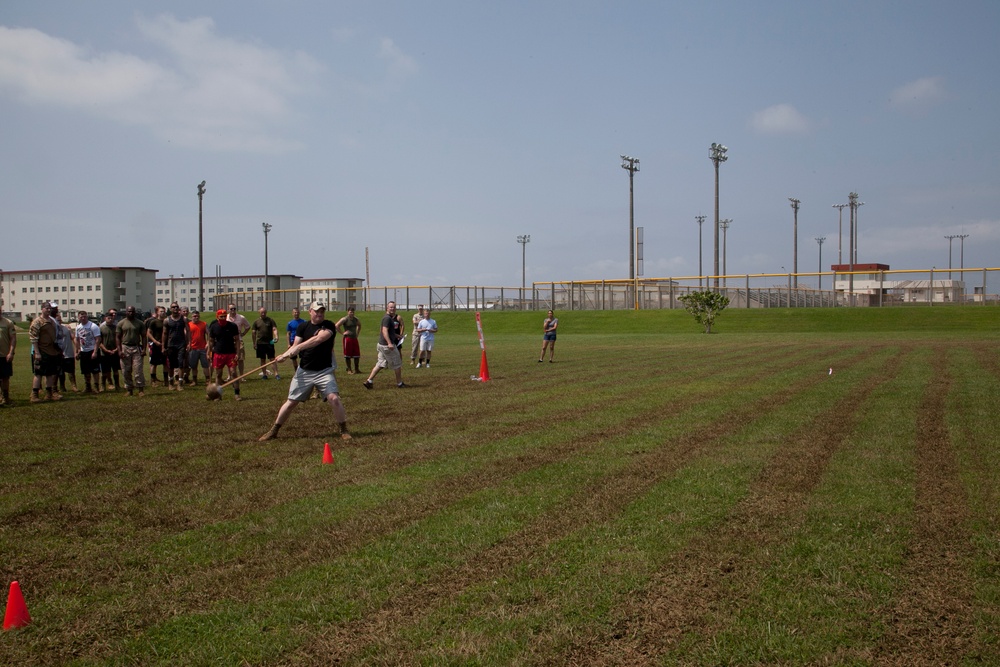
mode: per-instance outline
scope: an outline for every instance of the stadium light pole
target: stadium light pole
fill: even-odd
[[[525,277],[526,273],[525,269],[526,265],[526,246],[530,241],[530,235],[517,235],[517,241],[522,247],[522,286],[521,299],[523,304],[524,295],[524,291],[526,287],[526,282]]]
[[[204,281],[203,258],[203,197],[206,190],[206,181],[203,180],[197,187],[199,206],[199,311],[204,311]]]
[[[960,269],[964,270],[964,240],[970,235],[966,234],[956,235],[960,240]],[[964,271],[963,273],[963,281],[964,279]]]
[[[717,290],[719,286],[719,233],[720,229],[719,225],[720,221],[719,214],[719,166],[728,159],[727,154],[727,147],[718,143],[712,143],[710,147],[710,160],[714,163],[715,175],[715,193],[714,202],[715,206],[714,233],[714,286]]]
[[[722,264],[723,286],[727,286],[727,265],[726,261],[727,257],[727,233],[733,219],[724,219],[719,221],[719,225],[722,232]]]
[[[944,236],[949,242],[949,280],[953,279],[952,278],[952,258],[953,254],[952,251],[953,243],[953,239],[958,238],[958,235],[946,235]]]
[[[818,273],[818,290],[822,291],[822,269],[823,265],[822,258],[822,247],[827,237],[816,237],[815,240],[817,241],[819,248]]]
[[[268,261],[268,237],[269,233],[273,227],[270,223],[262,222],[265,244],[265,253],[264,292],[262,295],[262,304],[266,307],[265,303],[267,298],[269,272]]]
[[[702,288],[703,276],[704,275],[702,261],[703,256],[702,243],[702,229],[706,216],[704,215],[695,216],[699,229],[698,257],[699,259],[698,267],[699,275],[699,288]]]
[[[638,172],[640,163],[639,159],[624,155],[620,156],[622,162],[621,167],[629,172],[629,226],[630,230],[629,251],[629,278],[634,281],[635,275],[635,259],[634,255],[635,251],[634,212],[634,192],[633,187],[634,173]]]
[[[854,219],[854,231],[853,254],[853,259],[854,263],[858,263],[858,250],[859,228],[859,218],[858,209],[866,204],[864,202],[855,202]]]
[[[797,276],[798,272],[797,257],[797,217],[800,205],[800,200],[798,199],[789,197],[788,200],[790,201],[793,212],[793,274],[797,274],[793,278],[793,287],[797,288]]]
[[[854,282],[854,266],[856,257],[855,248],[855,225],[857,209],[859,205],[858,200],[859,195],[854,191],[849,194],[850,219],[849,226],[849,267],[850,271],[849,278],[849,305],[854,306],[854,294],[853,290]]]
[[[842,210],[850,205],[848,204],[836,204],[831,206],[838,209],[839,216],[838,227],[838,264],[843,263],[842,258]]]

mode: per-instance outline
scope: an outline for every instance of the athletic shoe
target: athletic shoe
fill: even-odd
[[[353,440],[353,438],[351,434],[346,432],[342,432],[340,435],[341,440],[345,441],[349,441]]]
[[[234,398],[235,401],[241,401],[242,399],[240,395],[235,395]]]
[[[32,393],[29,400],[32,403],[38,403],[42,402],[43,399],[37,394]]]
[[[425,368],[430,368],[430,364],[428,363],[426,363],[425,366]]]
[[[277,438],[277,430],[273,426],[270,430],[259,438],[258,437],[258,441],[263,442],[275,439]]]
[[[276,373],[274,377],[275,377],[276,380],[280,380],[281,379],[280,374]]]
[[[373,388],[373,384],[371,381],[367,380],[363,383],[364,388],[369,389],[369,390]]]
[[[179,380],[176,385],[176,391],[179,392],[183,391],[183,383]]]
[[[57,392],[53,392],[52,394],[48,396],[49,400],[56,401],[62,400],[63,396],[59,393]]]
[[[538,362],[539,363],[543,363],[543,359],[539,359]]]
[[[399,383],[398,385],[397,383],[397,388],[410,388],[410,385],[409,385],[405,383]]]
[[[138,398],[139,396],[140,398],[145,396],[144,391],[141,389],[140,389],[137,394]]]

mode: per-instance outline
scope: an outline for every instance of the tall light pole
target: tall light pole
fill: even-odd
[[[264,292],[262,295],[262,304],[266,307],[265,303],[267,298],[269,270],[268,265],[268,237],[269,233],[273,227],[270,223],[262,222],[262,226],[265,240],[265,257],[264,288]]]
[[[526,246],[530,241],[530,235],[519,235],[517,238],[517,242],[522,245],[522,286],[521,299],[523,304],[524,296],[524,292],[526,285],[525,277],[526,257]]]
[[[960,240],[960,267],[963,271],[962,277],[964,281],[964,240],[969,236],[968,234],[956,235]]]
[[[699,245],[698,243],[699,250],[698,257],[699,261],[698,265],[699,279],[699,288],[702,288],[703,275],[704,275],[702,263],[703,254],[702,245],[702,227],[706,217],[705,215],[695,216],[699,229]]]
[[[815,239],[817,242],[819,247],[818,276],[818,288],[821,292],[822,288],[822,273],[823,269],[822,254],[822,246],[826,239],[826,237],[816,237]]]
[[[727,264],[726,266],[727,251],[726,253],[727,245],[727,233],[731,223],[732,223],[732,219],[724,219],[719,221],[719,226],[722,231],[722,265],[723,285],[726,286]]]
[[[204,311],[204,283],[203,260],[203,209],[202,205],[206,182],[203,180],[197,187],[199,206],[199,311]]]
[[[639,171],[640,160],[626,155],[620,155],[622,162],[621,167],[629,172],[629,224],[630,230],[629,253],[629,278],[634,280],[635,276],[635,263],[634,208],[633,187],[634,173]]]
[[[853,259],[854,263],[858,263],[858,250],[859,228],[859,218],[858,209],[863,206],[866,202],[856,202],[854,212],[854,232],[853,255]]]
[[[719,165],[727,160],[727,147],[718,143],[712,143],[710,149],[710,160],[714,163],[715,171],[715,194],[714,201],[715,205],[714,230],[714,286],[717,290],[719,286],[719,233],[720,229],[719,225],[720,221],[719,214]]]
[[[800,200],[795,198],[787,198],[791,202],[791,206],[793,210],[793,274],[797,274],[793,278],[793,287],[797,288],[797,276],[798,272],[797,259],[797,216],[800,205]]]
[[[838,230],[838,264],[843,263],[842,258],[842,210],[850,205],[848,204],[837,204],[832,206],[833,208],[837,208],[839,213]]]
[[[849,196],[850,220],[849,225],[849,267],[850,271],[849,280],[849,305],[854,306],[854,302],[853,283],[854,285],[855,243],[855,226],[856,214],[859,203],[858,200],[859,195],[855,192],[850,192]]]
[[[949,271],[949,280],[953,279],[952,278],[952,245],[953,239],[958,238],[959,235],[947,235],[943,236],[949,241],[949,265],[948,263]]]

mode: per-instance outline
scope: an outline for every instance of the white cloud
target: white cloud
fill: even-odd
[[[811,129],[811,124],[807,118],[791,105],[785,104],[778,104],[756,112],[749,121],[749,127],[760,134],[781,135],[799,135],[807,133]]]
[[[418,67],[415,60],[410,56],[406,54],[389,38],[381,38],[379,46],[379,57],[387,63],[390,73],[397,76],[408,76],[416,73]]]
[[[898,87],[890,93],[889,100],[891,106],[902,108],[923,108],[939,101],[945,97],[944,77],[925,77]]]
[[[0,92],[6,90],[27,104],[43,104],[85,111],[95,116],[149,128],[153,135],[180,145],[216,150],[278,152],[296,149],[299,144],[282,136],[294,119],[294,98],[311,90],[321,66],[307,55],[280,51],[219,36],[210,17],[182,22],[166,14],[152,20],[137,18],[138,33],[164,53],[156,61],[118,52],[98,53],[36,30],[0,27]]]

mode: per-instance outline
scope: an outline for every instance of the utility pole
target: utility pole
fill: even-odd
[[[819,247],[818,276],[818,288],[821,292],[822,288],[822,273],[823,269],[822,254],[822,247],[827,237],[816,237],[815,239],[817,242]]]
[[[854,191],[849,194],[850,221],[849,232],[849,268],[850,272],[849,277],[849,305],[854,306],[854,294],[853,290],[854,282],[854,274],[855,254],[854,250],[855,246],[854,238],[855,236],[855,222],[857,209],[859,205],[858,200],[859,195]]]
[[[620,155],[622,162],[621,167],[629,172],[629,227],[630,231],[629,238],[629,278],[634,281],[635,275],[635,259],[634,255],[635,251],[634,212],[634,192],[633,188],[634,174],[639,171],[640,160],[626,155]]]
[[[703,254],[702,245],[702,227],[706,217],[705,215],[699,215],[695,217],[698,224],[699,230],[698,256],[699,288],[702,288],[703,276],[704,275],[702,263]]]
[[[798,272],[797,259],[797,217],[800,204],[800,200],[795,198],[788,198],[791,204],[793,211],[793,274],[796,274],[793,278],[793,287],[797,288],[797,276]]]
[[[838,264],[843,264],[842,255],[842,210],[850,205],[848,204],[836,204],[831,206],[838,209],[839,216],[838,229]]]
[[[262,224],[265,242],[265,261],[264,284],[264,292],[262,295],[262,305],[266,307],[267,294],[269,285],[268,250],[268,237],[269,233],[273,227],[272,225],[264,222]]]
[[[197,187],[199,206],[199,311],[204,311],[204,282],[203,259],[203,196],[206,190],[206,181],[203,180]]]
[[[530,241],[530,235],[517,235],[517,241],[522,247],[522,286],[521,297],[522,307],[523,309],[524,293],[526,285],[525,277],[526,257],[526,246]]]
[[[727,253],[727,233],[731,223],[732,223],[732,219],[724,219],[719,221],[719,225],[722,232],[722,264],[723,286],[727,286],[727,267],[726,263]]]
[[[719,286],[719,233],[720,229],[719,225],[720,221],[719,214],[719,166],[728,159],[727,154],[727,147],[718,143],[712,143],[710,149],[710,160],[714,163],[715,173],[715,194],[714,201],[715,205],[714,230],[714,286],[717,290]]]

